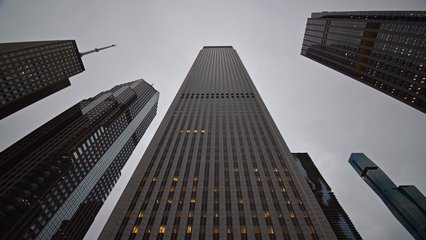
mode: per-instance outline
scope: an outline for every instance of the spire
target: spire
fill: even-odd
[[[85,55],[92,54],[90,53],[98,52],[105,49],[109,48],[114,47],[117,45],[113,44],[112,45],[101,48],[97,49],[99,48],[95,48],[95,49],[89,51],[83,52],[80,53],[80,57],[84,56]]]

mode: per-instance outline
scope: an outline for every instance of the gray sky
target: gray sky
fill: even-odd
[[[92,239],[97,237],[176,93],[201,48],[205,45],[234,45],[292,152],[308,152],[344,207],[362,236],[366,239],[411,239],[408,233],[367,185],[355,172],[347,162],[351,152],[363,152],[380,166],[398,185],[415,184],[422,192],[426,193],[426,124],[426,115],[369,87],[300,55],[306,20],[314,11],[365,10],[426,10],[425,0],[380,0],[264,1],[241,0],[191,1],[163,1],[49,0],[28,1],[22,0],[0,0],[0,42],[65,39],[75,39],[81,51],[114,43],[119,46],[100,53],[87,56],[83,59],[86,71],[70,79],[72,86],[50,96],[0,121],[0,150],[4,149],[77,102],[121,83],[143,78],[153,84],[160,93],[158,114],[123,170],[123,174],[85,238]]]

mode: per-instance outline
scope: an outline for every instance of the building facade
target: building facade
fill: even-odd
[[[288,148],[235,50],[231,46],[203,47],[181,87],[100,235],[100,239],[313,239],[336,239],[332,229],[304,178],[298,169]]]
[[[373,162],[365,155],[361,153],[353,153],[350,157],[349,162],[355,170],[372,189],[382,200],[395,217],[406,229],[414,238],[422,240],[426,239],[426,197],[414,186],[410,185],[400,186],[396,186],[390,178]]]
[[[61,41],[49,41],[27,42],[5,43],[0,43],[0,120],[15,112],[43,98],[71,85],[69,78],[84,71],[84,67],[76,44],[74,40],[65,40]]]
[[[120,175],[120,171],[156,114],[159,94],[151,85],[142,80],[119,85],[92,98],[81,101],[0,153],[0,239],[81,239],[84,235]]]
[[[357,240],[362,239],[349,217],[338,201],[336,197],[308,154],[306,153],[293,153],[293,155],[297,165],[308,183],[326,217],[338,239],[343,239]]]
[[[357,80],[423,112],[426,113],[426,15],[426,11],[369,11],[365,12],[327,12],[313,13],[307,21],[306,29],[301,52],[302,55]]]

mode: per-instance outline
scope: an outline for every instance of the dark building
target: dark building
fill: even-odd
[[[71,85],[69,78],[85,70],[81,58],[82,54],[86,54],[90,52],[80,54],[74,40],[64,40],[60,41],[17,42],[13,43],[0,43],[0,120],[19,110],[43,98]],[[96,52],[101,49],[95,49]]]
[[[315,61],[331,68],[403,102],[425,113],[426,109],[426,15],[426,11],[369,11],[365,12],[325,12],[315,13],[308,19],[301,54]]]
[[[81,101],[0,153],[0,239],[81,239],[89,228],[97,212],[120,176],[120,171],[156,114],[159,94],[151,85],[142,80],[119,85],[92,98]]]
[[[343,208],[342,208],[330,187],[320,173],[311,158],[307,153],[293,153],[294,158],[298,167],[308,183],[326,217],[338,239],[346,239],[355,240],[362,239]]]
[[[426,239],[426,197],[414,186],[410,185],[400,186],[396,186],[390,178],[375,164],[366,156],[362,153],[353,153],[350,157],[349,162],[355,170],[372,189],[382,200],[395,217],[415,239]]]
[[[218,47],[204,47],[200,52],[152,140],[100,235],[100,239],[289,239],[336,239],[335,235],[313,194],[296,165],[293,157],[236,52],[230,45]]]

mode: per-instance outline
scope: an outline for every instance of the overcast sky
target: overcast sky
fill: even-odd
[[[0,42],[66,39],[75,39],[80,51],[116,43],[118,47],[83,58],[86,71],[71,78],[71,86],[40,101],[0,121],[0,151],[4,149],[82,99],[91,97],[118,84],[142,78],[151,83],[160,93],[160,101],[157,115],[123,170],[122,176],[98,215],[86,238],[93,239],[97,237],[176,93],[201,48],[206,45],[231,45],[236,49],[291,150],[295,152],[308,152],[325,178],[364,239],[411,239],[410,235],[393,216],[378,197],[356,173],[347,162],[351,152],[363,152],[385,171],[397,185],[415,184],[422,192],[426,193],[426,115],[392,98],[354,80],[304,57],[300,53],[306,21],[311,12],[322,11],[379,10],[426,10],[426,0],[338,0],[256,1],[246,0],[184,1],[163,1],[49,0],[28,1],[23,0],[0,0]]]

